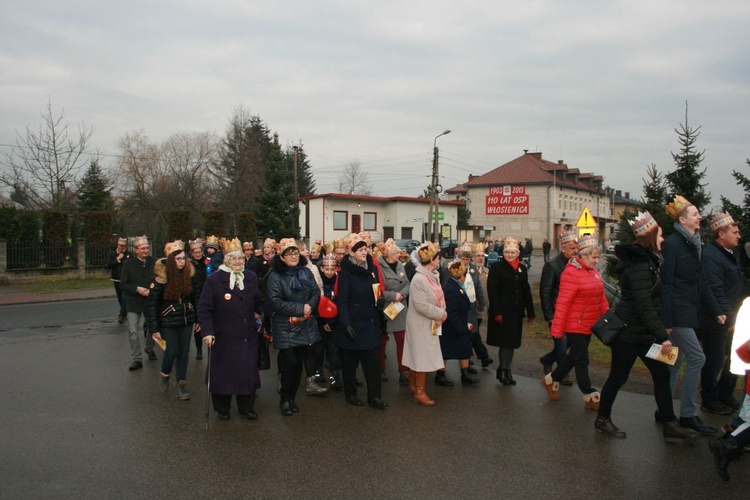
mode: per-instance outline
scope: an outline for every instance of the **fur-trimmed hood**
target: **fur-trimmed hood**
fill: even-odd
[[[155,277],[154,281],[162,285],[166,285],[167,281],[166,258],[160,258],[155,262],[154,269],[154,273]],[[192,278],[195,274],[195,268],[190,262],[186,260],[186,267],[189,267],[189,276]]]

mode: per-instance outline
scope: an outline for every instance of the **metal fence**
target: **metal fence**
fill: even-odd
[[[52,245],[34,241],[7,241],[7,258],[6,267],[7,271],[18,270],[65,269],[73,269],[78,267],[78,245],[69,243]],[[110,251],[109,246],[80,242],[84,244],[85,267],[104,267]]]

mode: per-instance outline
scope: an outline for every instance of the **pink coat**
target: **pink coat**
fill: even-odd
[[[564,333],[592,334],[590,329],[599,318],[610,308],[604,292],[603,282],[597,270],[589,267],[577,258],[573,258],[567,264],[560,278],[559,294],[557,298],[551,331],[551,335],[556,338],[562,338]]]

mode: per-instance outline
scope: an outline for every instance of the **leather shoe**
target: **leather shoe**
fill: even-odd
[[[348,404],[355,406],[361,406],[364,404],[363,403],[359,397],[355,395],[351,396],[345,397]]]
[[[610,418],[597,418],[595,421],[595,427],[596,431],[607,435],[611,437],[620,438],[625,438],[627,434],[623,431],[619,430],[613,423]]]
[[[726,415],[733,414],[734,410],[719,400],[714,400],[712,401],[704,401],[701,406],[701,410],[719,415]]]
[[[690,428],[703,435],[712,435],[717,433],[719,430],[706,424],[705,424],[699,416],[695,416],[691,417],[681,417],[679,420],[679,425],[682,427]]]
[[[478,374],[478,370],[472,366],[469,366],[467,369],[469,374],[474,375]]]
[[[286,416],[290,416],[293,415],[292,404],[291,406],[291,401],[286,401],[281,404],[280,408],[282,415]]]
[[[221,420],[228,420],[230,419],[230,415],[229,412],[218,412],[218,418]]]
[[[298,406],[296,404],[294,400],[291,400],[290,403],[292,412],[294,413],[298,413],[300,410]]]
[[[241,416],[242,416],[250,420],[255,420],[258,418],[258,414],[254,411],[252,410],[251,410],[243,412],[239,412]]]
[[[148,357],[149,360],[154,361],[158,359],[158,358],[154,351],[152,350],[146,350],[145,352],[147,353]]]
[[[488,356],[488,357],[482,359],[481,362],[482,368],[485,368],[492,364],[494,361],[492,358]]]
[[[368,400],[368,402],[369,406],[375,408],[375,409],[384,410],[388,407],[388,403],[379,398],[374,398],[370,400]]]
[[[740,409],[741,403],[732,395],[723,395],[718,398],[723,404],[736,411]]]
[[[143,365],[141,361],[135,360],[137,361],[133,361],[129,367],[129,370],[132,371],[140,369],[144,366]]]
[[[435,379],[435,384],[440,386],[447,387],[451,387],[455,384],[447,378],[445,374],[445,371],[440,371],[440,370],[436,372]]]

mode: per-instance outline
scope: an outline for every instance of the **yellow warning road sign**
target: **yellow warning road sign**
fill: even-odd
[[[575,225],[576,228],[596,228],[597,226],[596,222],[591,212],[588,207],[584,207]]]

